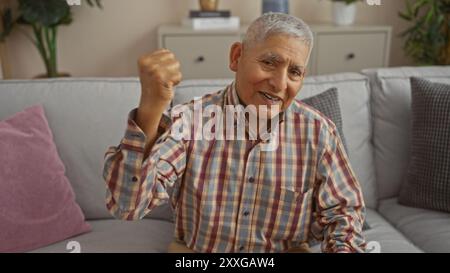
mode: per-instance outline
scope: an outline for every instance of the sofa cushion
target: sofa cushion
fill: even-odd
[[[340,74],[327,75],[308,77],[305,80],[304,85],[297,98],[301,99],[313,96],[333,87],[337,88],[338,92],[338,96],[343,122],[343,134],[345,137],[348,150],[348,155],[353,169],[362,187],[365,202],[367,207],[372,208],[376,208],[377,193],[376,190],[372,145],[371,141],[372,129],[370,110],[369,106],[370,92],[368,88],[368,80],[365,76],[355,73],[342,73]]]
[[[370,221],[371,229],[364,232],[365,237],[369,247],[372,245],[370,242],[376,242],[380,244],[380,253],[417,253],[424,252],[400,232],[384,218],[376,211],[371,209],[367,209],[366,218],[369,223]]]
[[[423,251],[416,246],[410,241],[400,232],[397,230],[376,211],[372,209],[367,209],[366,214],[366,220],[370,222],[371,228],[362,232],[368,244],[366,251],[372,250],[376,253],[377,250],[382,253],[419,253]],[[311,249],[316,253],[320,252],[320,245],[316,245]],[[374,248],[379,244],[379,250]]]
[[[344,146],[346,151],[348,150],[346,144],[345,137],[343,133],[343,129],[341,111],[339,104],[338,96],[338,92],[336,88],[331,88],[324,92],[312,97],[307,98],[302,100],[307,105],[311,106],[317,110],[322,113],[331,120],[335,124],[342,142]]]
[[[411,156],[405,179],[400,192],[399,203],[410,206],[439,210],[450,212],[450,102],[450,85],[431,82],[420,78],[411,78],[412,98],[412,132],[411,137]]]
[[[335,88],[331,88],[321,93],[311,97],[306,98],[302,100],[303,102],[319,111],[331,120],[335,124],[346,151],[348,151],[346,144],[345,137],[343,133],[343,124],[341,114],[341,110],[339,105],[338,94],[338,90]],[[363,230],[370,229],[370,225],[364,220],[363,226]]]
[[[450,214],[431,210],[404,206],[399,204],[397,198],[389,198],[391,199],[380,200],[379,212],[384,217],[396,228],[412,241],[413,243],[426,252],[450,252]]]
[[[5,120],[0,122],[0,252],[22,252],[41,247],[89,231],[90,227],[84,220],[84,216],[80,208],[76,203],[73,191],[65,173],[65,168],[58,155],[42,106],[33,106]]]
[[[82,253],[118,253],[122,252],[139,253],[161,253],[166,252],[168,246],[174,237],[174,224],[164,221],[149,219],[145,219],[138,221],[130,221],[110,220],[107,219],[103,220],[93,220],[88,222],[92,227],[92,232],[62,241],[52,245],[32,251],[32,253],[68,253],[73,251],[73,248],[68,248],[70,242],[74,241],[79,243],[79,251]]]
[[[130,222],[115,220],[94,220],[89,222],[92,227],[92,232],[56,243],[52,245],[32,251],[32,253],[66,253],[71,251],[67,249],[68,243],[72,241],[79,242],[81,253],[98,252],[158,252],[166,252],[168,246],[173,239],[174,224],[164,221],[149,219],[145,219],[138,221]],[[381,252],[389,253],[394,252],[405,252],[416,253],[422,251],[415,246],[374,210],[368,208],[367,213],[367,220],[371,222],[372,228],[364,233],[367,241],[376,241],[380,243],[381,248]],[[315,253],[320,251],[320,245],[316,245],[313,249]]]
[[[371,208],[376,208],[376,189],[372,147],[371,140],[372,129],[369,105],[370,93],[368,89],[368,80],[365,76],[355,73],[342,73],[342,74],[308,77],[306,78],[302,89],[298,94],[297,99],[302,99],[314,96],[319,94],[330,88],[337,88],[339,102],[341,109],[343,124],[343,135],[345,135],[348,153],[353,169],[361,184],[366,205]],[[184,103],[208,93],[216,92],[232,82],[232,79],[225,80],[192,80],[184,81],[181,85],[177,87],[173,104],[177,104]]]
[[[375,164],[379,197],[381,199],[398,196],[401,184],[409,161],[410,133],[411,98],[410,77],[422,77],[437,82],[446,83],[450,83],[450,66],[443,66],[441,67],[414,67],[386,68],[373,70],[364,70],[363,73],[369,76],[371,85],[371,104],[374,127],[374,132],[373,139],[375,155]]]

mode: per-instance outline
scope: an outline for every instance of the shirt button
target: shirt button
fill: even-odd
[[[256,180],[252,177],[250,177],[249,180],[250,183],[254,183],[255,181]]]
[[[248,210],[247,212],[246,210],[244,213],[244,216],[248,216],[249,214]]]
[[[132,177],[132,182],[137,182],[138,180],[139,179],[135,176]]]
[[[244,246],[240,246],[239,250],[242,251],[244,250]]]

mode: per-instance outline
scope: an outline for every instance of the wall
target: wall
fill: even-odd
[[[87,76],[137,76],[136,61],[139,56],[157,48],[157,26],[164,23],[176,23],[187,14],[188,10],[197,8],[197,0],[103,0],[104,10],[90,8],[85,4],[80,7],[74,7],[74,23],[68,27],[62,27],[59,32],[59,71],[70,72],[72,76],[78,77]],[[404,0],[382,0],[382,6],[369,6],[363,2],[358,4],[357,24],[386,24],[394,26],[390,66],[397,66],[410,64],[408,59],[403,54],[401,39],[396,36],[407,26],[397,15],[398,11],[404,8]],[[44,67],[35,48],[22,34],[16,31],[6,43],[7,53],[12,78],[30,78],[44,72]],[[331,2],[326,0],[290,0],[291,13],[303,19],[308,23],[325,22],[331,22]],[[220,9],[230,9],[234,15],[240,16],[243,22],[250,22],[261,14],[261,0],[221,0]]]

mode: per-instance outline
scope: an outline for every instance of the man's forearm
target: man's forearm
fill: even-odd
[[[166,107],[166,103],[154,103],[150,104],[145,101],[141,99],[141,101],[137,110],[136,118],[135,122],[143,131],[147,137],[146,142],[144,153],[144,160],[147,158],[156,140],[158,133],[158,127],[161,119]]]

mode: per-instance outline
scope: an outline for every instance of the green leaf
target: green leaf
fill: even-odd
[[[405,20],[410,21],[412,20],[412,17],[409,15],[405,13],[399,12],[398,15]]]
[[[426,22],[428,24],[430,23],[433,18],[434,14],[434,8],[432,7],[428,12],[426,15],[425,23]]]
[[[30,25],[32,24],[24,20],[23,16],[21,16],[17,19],[17,23],[23,25]]]
[[[15,22],[14,22],[12,14],[12,10],[9,8],[7,8],[1,16],[2,23],[3,27],[3,31],[1,32],[0,33],[0,41],[4,41],[7,36],[12,32]]]
[[[407,0],[406,1],[407,14],[409,14],[411,16],[413,14],[410,2],[411,1]]]
[[[417,32],[418,25],[417,27],[417,25],[413,25],[415,26],[412,26],[406,30],[402,32],[401,32],[399,36],[402,37],[408,34],[412,33]]]
[[[400,33],[400,36],[404,38],[404,43],[403,47],[407,55],[411,57],[419,64],[445,64],[448,60],[443,52],[449,47],[450,41],[450,0],[405,0],[406,6],[406,11],[398,13],[399,17],[412,23],[406,30]]]
[[[92,7],[97,7],[101,9],[103,9],[103,7],[101,1],[102,0],[87,0],[88,5]]]
[[[70,25],[73,21],[73,19],[72,12],[68,12],[70,13],[66,13],[68,14],[63,18],[61,20],[59,23],[59,24],[64,25]]]
[[[70,11],[70,8],[66,1],[60,0],[19,0],[19,9],[23,17],[23,20],[31,24],[39,24],[48,27],[53,26],[59,24],[62,19],[65,18]]]
[[[430,1],[434,1],[432,0],[421,0],[417,1],[417,2],[413,4],[412,9],[413,14],[414,12],[414,17],[417,17],[418,13],[420,10],[420,8],[428,4],[429,4]]]

